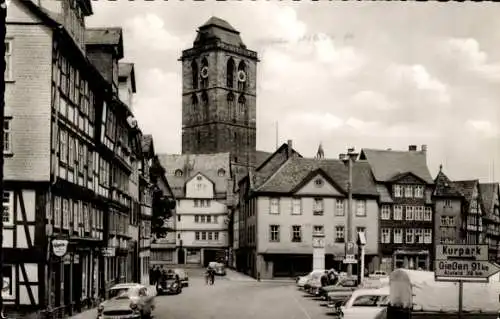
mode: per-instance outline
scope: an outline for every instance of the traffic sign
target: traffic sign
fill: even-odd
[[[459,280],[477,280],[486,279],[500,271],[500,266],[496,264],[486,261],[457,260],[435,260],[435,277],[444,279],[448,278],[448,280],[452,279]]]
[[[488,261],[488,245],[474,245],[452,244],[447,245],[436,245],[436,260],[449,260],[454,259],[467,260],[484,261]]]
[[[353,255],[349,254],[351,255],[346,255],[345,260],[344,258],[343,263],[348,264],[356,264],[357,262],[356,258],[355,260],[355,255]]]

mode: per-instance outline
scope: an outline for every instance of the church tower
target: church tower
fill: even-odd
[[[239,171],[255,165],[256,137],[256,78],[258,57],[256,52],[247,49],[238,32],[228,22],[212,16],[205,24],[200,27],[192,48],[183,51],[180,59],[182,66],[182,154],[201,154],[227,152],[231,154],[232,165]]]

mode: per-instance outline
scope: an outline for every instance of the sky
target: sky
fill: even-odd
[[[304,156],[313,157],[321,142],[327,158],[336,158],[349,147],[406,150],[409,145],[427,145],[427,162],[432,175],[436,175],[441,164],[445,173],[453,180],[476,179],[486,182],[500,180],[500,31],[500,7],[493,3],[452,3],[343,2],[219,1],[92,1],[94,14],[86,20],[87,26],[118,26],[123,28],[125,57],[122,61],[135,63],[137,88],[133,108],[143,132],[153,134],[156,153],[181,153],[181,64],[178,60],[183,50],[191,47],[196,35],[196,30],[212,16],[224,19],[237,29],[248,48],[258,52],[260,60],[257,70],[257,149],[271,152],[275,150],[277,122],[279,145],[291,139],[295,149]]]

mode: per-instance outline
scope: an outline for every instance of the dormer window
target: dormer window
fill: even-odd
[[[218,176],[220,177],[224,177],[226,172],[225,171],[225,170],[221,168],[221,169],[218,170]]]
[[[175,176],[178,177],[182,177],[183,175],[183,171],[179,169],[178,168],[175,172]]]

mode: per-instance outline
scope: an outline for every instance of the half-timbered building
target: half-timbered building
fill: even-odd
[[[129,107],[119,99],[119,60],[123,58],[123,40],[121,28],[93,28],[86,30],[85,35],[86,52],[89,59],[106,81],[108,92],[108,99],[103,102],[102,106],[99,110],[100,122],[97,139],[97,150],[100,155],[99,168],[99,175],[106,177],[99,181],[98,194],[108,199],[108,211],[104,220],[105,224],[106,245],[105,252],[105,286],[106,290],[115,284],[132,280],[132,274],[127,265],[134,262],[132,234],[129,230],[130,221],[135,223],[131,226],[137,226],[137,220],[131,220],[131,197],[129,191],[129,179],[132,172],[131,153],[131,139],[136,128]]]
[[[131,257],[129,246],[129,225],[131,220],[129,186],[131,142],[135,129],[131,111],[118,97],[118,61],[123,54],[121,30],[96,31],[97,37],[90,37],[85,32],[84,18],[92,14],[91,2],[87,0],[40,1],[36,2],[15,0],[10,3],[7,19],[7,41],[8,51],[6,80],[5,165],[5,191],[3,195],[4,215],[4,267],[2,271],[7,287],[2,294],[7,312],[49,309],[53,312],[71,313],[93,305],[112,283],[128,280],[126,263]],[[112,58],[107,65],[97,58],[107,55]],[[100,48],[100,54],[94,54]]]
[[[380,269],[389,272],[396,268],[431,270],[433,266],[433,230],[434,214],[432,198],[432,193],[434,189],[434,183],[427,166],[426,158],[427,146],[423,145],[419,151],[416,145],[410,145],[407,151],[367,149],[362,149],[359,160],[367,160],[370,165],[372,174],[376,182],[378,191],[380,196],[379,201],[380,208],[379,221],[379,243]]]

